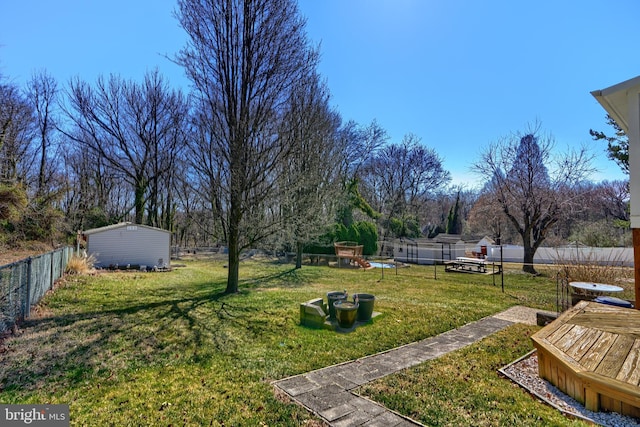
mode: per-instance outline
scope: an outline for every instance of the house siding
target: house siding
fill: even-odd
[[[87,252],[97,259],[96,266],[105,267],[115,265],[124,266],[128,264],[135,265],[145,265],[149,267],[157,266],[162,267],[163,265],[170,266],[170,233],[164,230],[133,224],[126,224],[116,228],[108,227],[101,231],[96,230],[87,235]]]

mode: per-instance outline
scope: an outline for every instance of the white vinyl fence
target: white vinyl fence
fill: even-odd
[[[393,247],[393,256],[396,261],[418,264],[438,264],[474,253],[481,253],[483,245],[485,248],[488,262],[506,262],[523,263],[524,247],[515,245],[489,245],[467,244],[460,241],[455,243],[421,243],[404,242],[392,244],[387,243],[387,247]],[[579,246],[566,246],[562,247],[542,247],[537,250],[534,259],[534,264],[552,264],[562,261],[575,261],[586,262],[590,264],[596,264],[626,266],[633,266],[633,248],[598,248]]]
[[[591,264],[614,265],[630,267],[634,265],[634,253],[633,248],[600,248],[576,246],[567,246],[554,248],[546,247],[540,247],[536,252],[534,258],[534,264],[552,264],[561,261],[578,261]],[[520,263],[523,261],[524,251],[523,246],[507,245],[502,246],[502,260],[505,262],[513,262]],[[500,261],[500,246],[492,246],[488,248],[488,260],[493,261]]]

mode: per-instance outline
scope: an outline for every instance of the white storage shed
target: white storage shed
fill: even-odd
[[[86,241],[88,255],[93,255],[96,259],[96,267],[107,267],[117,266],[121,268],[127,265],[136,266],[145,266],[150,269],[155,266],[159,268],[170,268],[170,251],[171,235],[169,231],[153,227],[127,222],[88,230],[83,233]]]

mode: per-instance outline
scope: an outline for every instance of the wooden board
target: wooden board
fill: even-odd
[[[630,350],[624,362],[622,367],[615,378],[636,386],[640,384],[640,340],[635,340],[633,347]]]

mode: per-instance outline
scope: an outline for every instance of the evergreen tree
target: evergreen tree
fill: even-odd
[[[629,174],[629,141],[627,136],[624,131],[615,121],[610,115],[606,115],[607,124],[614,128],[615,132],[615,136],[607,136],[604,132],[591,130],[589,132],[595,141],[604,140],[607,142],[608,157],[617,163],[623,171],[624,173]]]
[[[462,221],[460,215],[460,191],[458,191],[456,198],[455,204],[450,208],[449,214],[447,218],[446,231],[447,234],[462,234]]]

